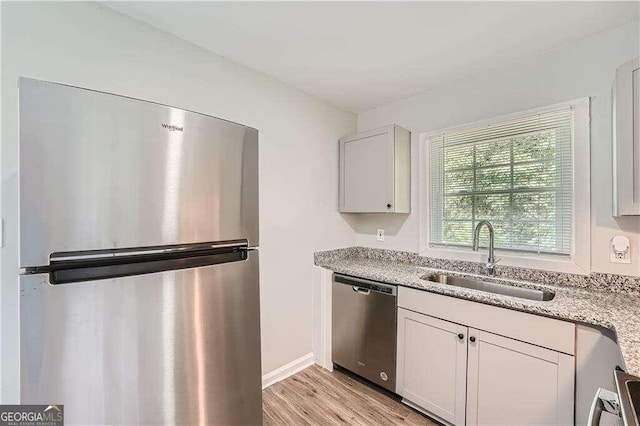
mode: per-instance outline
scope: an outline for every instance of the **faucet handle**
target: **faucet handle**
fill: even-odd
[[[501,259],[499,258],[497,258],[492,261],[487,260],[486,266],[489,267],[494,267],[498,264],[497,263],[501,261]]]
[[[495,274],[495,270],[496,264],[502,259],[497,258],[492,261],[487,260],[487,262],[485,265],[488,275],[493,275]]]

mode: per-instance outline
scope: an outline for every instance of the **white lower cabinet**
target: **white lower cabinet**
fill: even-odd
[[[465,405],[467,358],[467,327],[434,318],[403,309],[398,309],[398,347],[402,349],[399,354],[397,365],[397,389],[399,394],[416,405],[447,422],[456,425],[465,425]]]
[[[398,308],[397,392],[408,403],[452,425],[573,425],[575,368],[573,356],[520,341],[408,310]]]
[[[483,331],[469,329],[466,415],[467,425],[572,425],[574,408],[574,357],[561,353]]]

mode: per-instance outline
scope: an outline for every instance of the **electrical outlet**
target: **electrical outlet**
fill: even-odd
[[[610,242],[610,263],[620,263],[627,264],[631,263],[631,249],[630,242],[628,238],[622,235],[619,235],[612,238]]]
[[[385,239],[384,233],[384,229],[377,229],[377,241],[384,241]]]

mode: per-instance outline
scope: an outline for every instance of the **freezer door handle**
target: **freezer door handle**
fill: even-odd
[[[83,261],[106,259],[125,259],[134,257],[153,256],[176,256],[180,257],[204,252],[237,249],[243,249],[248,245],[247,240],[231,240],[227,241],[222,241],[184,244],[164,246],[125,248],[102,250],[93,250],[66,252],[55,252],[50,255],[50,262],[58,264]]]
[[[249,252],[242,247],[213,247],[207,250],[187,251],[180,253],[172,252],[144,255],[95,259],[87,259],[53,263],[48,267],[49,279],[50,283],[54,285],[114,278],[160,272],[208,266],[247,260]],[[32,271],[41,274],[44,271]]]

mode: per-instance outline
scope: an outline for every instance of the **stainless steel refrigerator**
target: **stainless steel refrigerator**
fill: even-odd
[[[66,424],[155,424],[250,425],[262,423],[258,245],[258,131],[249,127],[168,106],[77,88],[24,78],[20,80],[20,231],[21,403],[64,404]],[[202,96],[216,96],[203,90]]]

